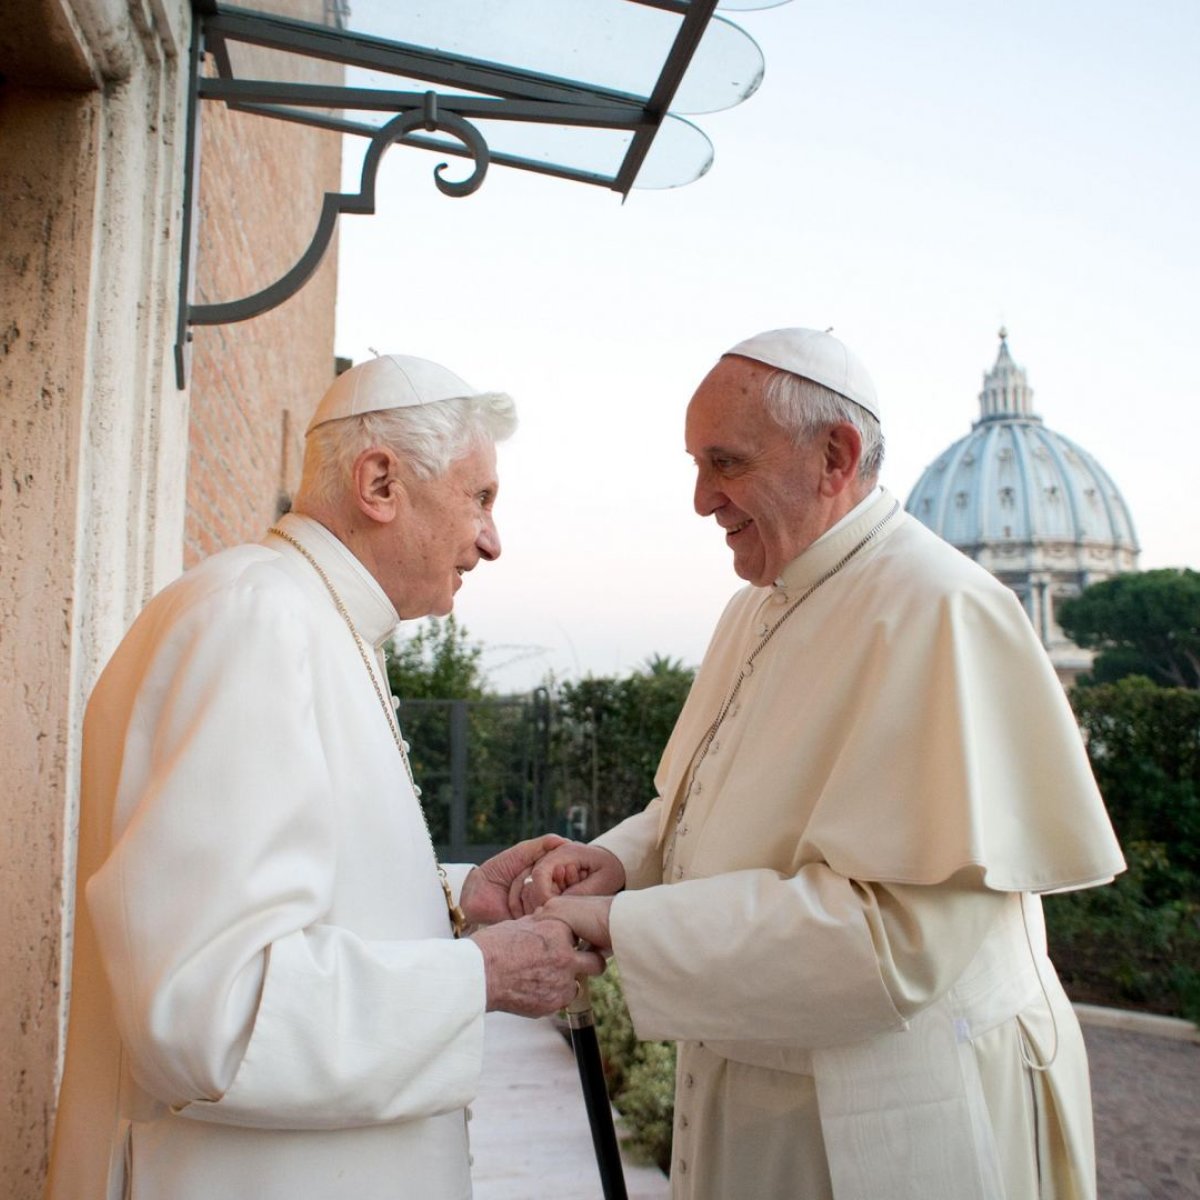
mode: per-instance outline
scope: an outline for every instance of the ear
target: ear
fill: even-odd
[[[375,446],[362,451],[354,461],[351,474],[351,495],[358,510],[371,520],[383,524],[388,524],[396,518],[407,498],[407,494],[399,461],[394,453],[385,447]]]
[[[826,436],[821,484],[821,494],[832,498],[840,494],[857,479],[862,450],[862,439],[858,430],[848,422],[840,422],[830,427]]]

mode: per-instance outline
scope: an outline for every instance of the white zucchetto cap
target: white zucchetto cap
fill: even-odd
[[[863,364],[842,342],[829,334],[817,330],[801,328],[785,328],[762,333],[738,343],[724,354],[748,358],[816,382],[863,408],[878,421],[882,420],[875,387]]]
[[[431,361],[411,356],[389,354],[376,357],[343,372],[325,393],[306,429],[306,434],[325,422],[372,412],[419,406],[431,403],[464,397],[484,395],[449,370]]]

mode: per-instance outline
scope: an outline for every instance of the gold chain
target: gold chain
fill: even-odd
[[[385,698],[376,672],[371,665],[365,645],[345,605],[325,571],[310,551],[295,538],[277,526],[273,526],[267,531],[288,543],[302,555],[314,569],[330,594],[337,610],[350,631],[372,684],[395,743],[406,774],[414,793],[428,839],[455,937],[460,937],[466,925],[466,918],[460,906],[454,903],[453,896],[445,869],[438,861],[427,819],[419,799],[421,791],[415,780],[396,714]]]

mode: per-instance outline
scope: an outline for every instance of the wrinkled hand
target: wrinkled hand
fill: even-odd
[[[576,996],[576,977],[580,975],[594,976],[604,972],[605,961],[599,953],[575,949],[575,936],[561,920],[525,917],[518,920],[508,921],[477,931],[472,937],[483,953],[487,988],[487,1009],[505,1011],[528,1017],[545,1016],[567,1006]]]
[[[550,850],[565,843],[565,838],[550,834],[518,843],[488,860],[470,872],[463,885],[460,900],[468,925],[480,925],[491,924],[523,915],[523,909],[518,905],[515,909],[510,906],[510,892],[514,884],[519,891],[523,880],[537,861]]]
[[[553,897],[561,895],[581,896],[598,895],[611,896],[625,888],[625,872],[620,860],[611,852],[594,845],[564,841],[535,862],[523,876],[515,880],[510,891],[510,908],[514,915],[533,913]]]
[[[568,895],[550,899],[539,911],[535,919],[552,920],[568,924],[576,937],[588,943],[597,951],[611,952],[610,912],[613,896],[582,896]]]

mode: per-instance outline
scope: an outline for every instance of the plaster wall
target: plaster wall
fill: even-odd
[[[62,870],[66,851],[66,782],[71,753],[69,725],[74,566],[74,517],[81,415],[78,403],[84,364],[71,332],[84,315],[91,247],[79,234],[89,225],[85,196],[95,188],[97,104],[87,95],[52,104],[9,89],[0,101],[0,136],[9,166],[0,176],[0,209],[6,214],[0,287],[0,346],[4,373],[0,385],[0,676],[17,684],[0,690],[0,766],[9,794],[2,813],[5,851],[0,868],[0,908],[7,916],[0,929],[0,1091],[11,1100],[0,1130],[0,1191],[25,1197],[45,1165],[46,1129],[60,1039]],[[74,244],[70,253],[52,252],[41,236],[43,228],[65,232]],[[54,195],[55,203],[43,209],[23,201],[37,194]],[[67,303],[48,302],[56,293]]]
[[[179,165],[175,136],[184,98],[176,66],[187,19],[186,3],[146,6],[108,0],[34,0],[7,14],[0,49],[0,264],[0,673],[10,684],[0,691],[0,772],[7,783],[0,809],[5,849],[0,866],[0,1089],[6,1108],[0,1126],[0,1194],[18,1200],[40,1196],[47,1160],[66,1018],[79,741],[83,702],[105,658],[146,596],[178,571],[185,496],[183,479],[187,397],[167,387],[171,288],[177,252]]]

